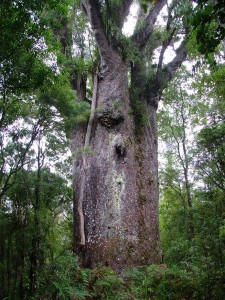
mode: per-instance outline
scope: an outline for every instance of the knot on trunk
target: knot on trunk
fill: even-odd
[[[119,109],[117,109],[113,106],[108,106],[101,109],[97,112],[97,118],[101,125],[107,127],[107,128],[111,128],[120,123],[124,121],[124,116],[123,112]]]

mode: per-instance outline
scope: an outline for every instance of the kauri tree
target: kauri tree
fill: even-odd
[[[72,153],[77,153],[77,149],[83,149],[81,156],[74,155],[73,171],[74,179],[74,192],[75,234],[75,251],[81,255],[84,264],[94,266],[99,263],[109,265],[120,272],[125,266],[133,266],[151,263],[157,263],[161,261],[159,242],[158,215],[158,172],[157,149],[157,131],[156,112],[162,92],[172,78],[174,73],[186,58],[187,52],[188,17],[192,8],[190,1],[173,1],[169,5],[166,0],[150,1],[141,1],[136,27],[133,34],[129,38],[123,35],[122,30],[125,21],[133,1],[128,0],[112,1],[83,0],[80,4],[89,21],[98,49],[100,58],[93,74],[92,108],[88,125],[76,125],[71,136]],[[87,78],[83,76],[78,76],[73,88],[77,90],[78,102],[87,98]],[[164,54],[169,46],[174,47],[174,42],[178,42],[175,51],[175,55],[169,63],[164,63]],[[162,9],[167,6],[165,27],[158,24],[157,19]],[[158,49],[158,61],[154,57]]]

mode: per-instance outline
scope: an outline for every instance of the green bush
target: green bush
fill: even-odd
[[[59,299],[61,300],[74,299],[78,300],[89,299],[91,295],[88,290],[89,283],[90,279],[90,270],[80,268],[77,257],[70,251],[66,251],[62,256],[58,257],[54,263],[45,267],[40,278],[42,278],[39,284],[39,288],[37,292],[38,298],[36,299]]]
[[[165,265],[152,265],[129,269],[119,276],[109,267],[97,267],[93,269],[85,269],[80,267],[78,260],[71,252],[66,252],[56,259],[55,263],[45,267],[40,276],[40,280],[36,294],[32,299],[44,300],[48,299],[65,300],[69,299],[78,300],[90,299],[91,300],[179,300],[183,299],[190,300],[219,300],[224,299],[225,291],[225,285],[223,279],[225,276],[225,267],[218,270],[208,268],[206,263],[202,260],[202,267],[189,263],[185,263],[177,265],[172,265],[169,267]]]
[[[122,279],[117,275],[115,273],[111,268],[107,267],[102,267],[100,268],[96,268],[92,270],[92,274],[93,290],[94,298],[92,299],[101,300],[113,300],[117,299],[118,300],[122,300],[129,299],[128,297],[127,299],[124,283]]]

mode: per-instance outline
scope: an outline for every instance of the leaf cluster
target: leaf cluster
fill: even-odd
[[[215,51],[215,49],[224,38],[225,36],[224,22],[225,18],[225,13],[224,4],[220,1],[199,0],[200,1],[196,1],[198,5],[196,6],[194,14],[191,20],[191,22],[195,30],[196,38],[198,45],[198,49],[200,53],[205,54],[211,53]]]

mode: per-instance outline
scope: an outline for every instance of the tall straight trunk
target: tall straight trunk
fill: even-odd
[[[40,131],[38,138],[38,143],[37,166],[37,171],[36,184],[34,194],[34,202],[33,206],[34,214],[34,228],[33,226],[34,232],[32,238],[32,242],[30,258],[29,282],[29,290],[30,296],[33,296],[36,290],[37,284],[38,267],[40,266],[40,260],[41,256],[40,249],[41,238],[40,227],[40,216],[39,216],[41,205],[41,171],[43,164],[43,155],[41,147],[41,133]]]
[[[131,110],[132,105],[129,92],[127,76],[128,72],[126,64],[116,52],[112,51],[111,55],[113,63],[109,64],[98,83],[96,116],[92,128],[90,147],[92,153],[86,157],[85,184],[83,202],[83,208],[86,243],[80,247],[77,239],[77,247],[85,265],[94,266],[99,263],[112,266],[115,270],[120,271],[127,266],[135,266],[143,264],[160,262],[158,219],[158,191],[157,156],[156,111],[154,107],[146,105],[148,120],[144,128],[137,130],[135,118]],[[78,207],[78,201],[81,190],[79,179],[83,165],[74,166],[76,205]],[[81,217],[76,211],[77,221]]]
[[[0,250],[0,257],[2,264],[0,271],[0,277],[1,275],[0,282],[1,280],[0,296],[2,300],[6,294],[5,277],[5,268],[4,264],[5,260],[5,241],[4,230],[3,225],[1,225],[0,230],[1,235]]]
[[[25,296],[24,281],[24,276],[25,258],[25,250],[24,239],[24,235],[23,237],[22,244],[21,244],[19,253],[18,257],[19,265],[19,283],[18,293],[19,299],[23,300]]]
[[[10,236],[7,240],[7,291],[8,295],[10,294],[11,284],[12,276],[12,272],[11,268],[12,264],[11,260],[12,254],[12,239]]]

